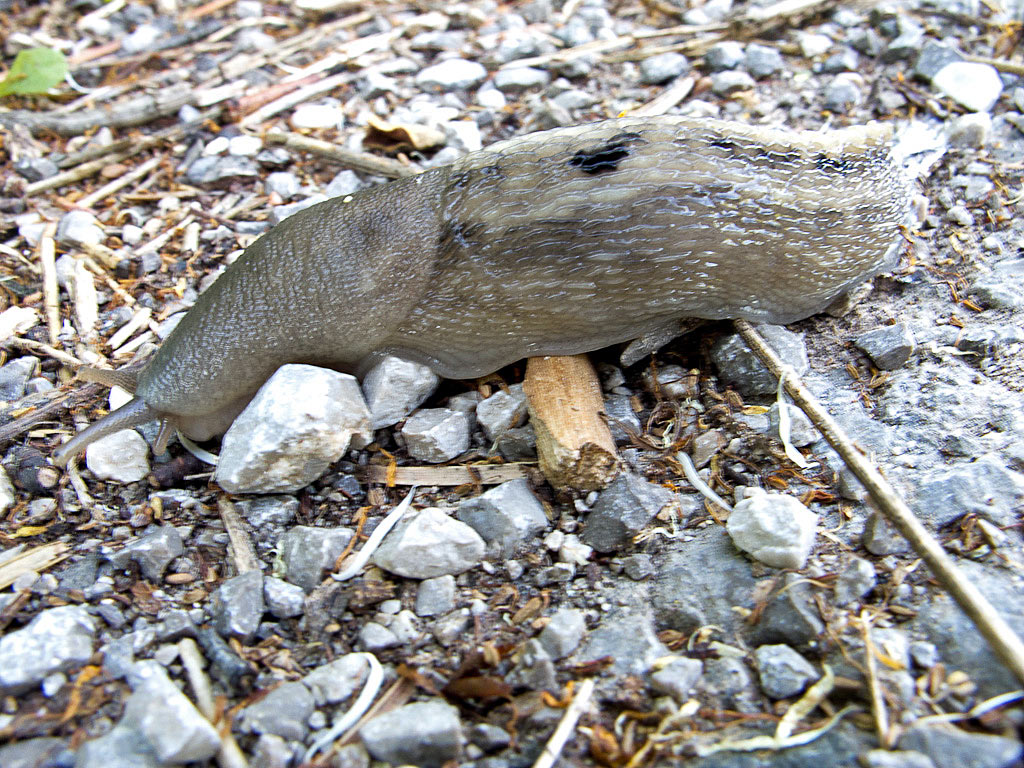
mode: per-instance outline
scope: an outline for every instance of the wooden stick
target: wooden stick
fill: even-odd
[[[393,481],[395,486],[454,486],[470,484],[495,485],[528,476],[527,465],[519,464],[496,465],[425,466],[411,467],[396,467]],[[388,483],[387,473],[388,467],[380,465],[369,465],[361,472],[361,479],[368,483]]]
[[[55,264],[55,256],[56,246],[54,238],[56,231],[56,224],[50,223],[46,228],[40,240],[38,251],[40,264],[42,270],[45,311],[49,335],[50,345],[57,345],[60,327],[59,292]]]
[[[1024,643],[974,584],[958,569],[953,560],[919,520],[887,480],[857,448],[839,425],[818,402],[792,369],[785,365],[748,321],[737,320],[734,325],[752,351],[777,378],[785,377],[786,389],[797,405],[801,408],[864,486],[880,513],[898,529],[928,566],[936,578],[965,612],[988,642],[996,655],[1020,682],[1024,684]]]
[[[595,687],[595,682],[593,678],[589,678],[583,681],[571,703],[566,709],[561,720],[552,735],[534,764],[533,768],[553,768],[565,744],[574,731],[580,717],[588,706]]]
[[[555,487],[589,491],[604,488],[618,472],[618,463],[614,441],[603,414],[603,397],[598,377],[586,355],[536,357],[528,359],[524,387],[532,423],[536,432],[539,465],[546,478]]]
[[[218,712],[209,681],[203,669],[204,659],[195,641],[190,638],[185,638],[178,643],[178,651],[195,696],[197,708],[213,725],[218,726]],[[221,738],[221,746],[216,757],[221,768],[247,768],[247,761],[237,744],[230,730],[218,727],[218,732]]]
[[[299,151],[310,152],[352,169],[392,178],[398,178],[417,174],[418,170],[393,159],[380,157],[367,153],[351,151],[327,142],[310,138],[294,133],[271,131],[264,136],[267,144],[275,144]]]
[[[235,567],[238,574],[260,570],[260,562],[255,553],[249,536],[240,517],[232,503],[226,498],[221,497],[218,501],[218,509],[230,540]]]
[[[5,589],[12,584],[17,578],[25,573],[32,572],[40,573],[70,556],[68,545],[62,542],[53,542],[29,549],[11,557],[0,566],[0,589]]]

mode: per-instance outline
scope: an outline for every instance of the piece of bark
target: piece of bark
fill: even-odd
[[[395,486],[419,485],[424,486],[455,486],[469,484],[494,485],[529,476],[528,468],[520,464],[498,465],[417,466],[395,468],[393,480]],[[362,472],[360,476],[365,483],[388,483],[387,467],[380,465],[368,465]]]
[[[528,359],[524,388],[531,418],[537,437],[537,449],[540,468],[550,483],[556,488],[586,491],[603,489],[615,477],[619,468],[614,441],[603,413],[604,409],[602,393],[598,377],[586,355],[537,357]]]

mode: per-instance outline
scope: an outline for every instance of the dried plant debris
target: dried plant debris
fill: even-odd
[[[60,442],[125,401],[125,393],[70,380],[79,365],[111,370],[143,364],[210,282],[268,228],[303,208],[442,166],[478,148],[522,133],[622,115],[675,114],[805,130],[889,121],[920,192],[898,264],[818,317],[758,331],[893,485],[967,579],[989,599],[1012,631],[1023,632],[1024,419],[1019,409],[1024,348],[1024,80],[1020,4],[909,0],[898,5],[813,2],[466,2],[432,8],[401,3],[213,1],[0,3],[0,629],[0,765],[319,765],[591,765],[610,766],[871,765],[1019,765],[1021,686],[800,410],[787,401],[731,326],[671,327],[572,363],[578,393],[563,401],[557,386],[532,383],[523,361],[477,381],[445,381],[399,359],[345,385],[341,416],[307,421],[317,386],[269,400],[280,429],[236,433],[236,445],[166,443],[153,424],[107,436],[63,472],[47,460]],[[273,467],[224,492],[255,458]],[[315,439],[331,451],[312,460]]]

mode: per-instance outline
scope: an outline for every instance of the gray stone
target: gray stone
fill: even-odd
[[[909,550],[909,546],[907,542],[886,520],[883,516],[873,511],[869,517],[862,535],[861,542],[867,551],[878,556],[903,553]]]
[[[300,506],[298,499],[292,496],[281,495],[258,498],[237,502],[238,509],[252,527],[257,530],[262,530],[268,527],[279,528],[290,525],[294,522]]]
[[[865,768],[936,768],[934,762],[927,756],[917,751],[873,749],[865,753],[862,758]]]
[[[695,467],[700,469],[708,465],[714,457],[726,444],[724,433],[720,430],[711,429],[696,435],[691,448],[692,458]]]
[[[6,633],[0,640],[0,693],[15,694],[31,688],[53,673],[72,670],[86,663],[93,653],[93,638],[96,631],[95,623],[83,606],[61,606],[42,610],[24,628]]]
[[[932,84],[941,92],[972,112],[987,112],[994,106],[1002,92],[1002,81],[997,70],[988,64],[966,61],[957,61],[944,65],[932,79]]]
[[[24,356],[7,363],[0,367],[0,400],[10,402],[19,400],[24,396],[27,383],[35,373],[38,367],[38,359],[31,356]]]
[[[974,222],[973,214],[963,205],[954,205],[946,211],[946,216],[949,221],[960,226],[971,226]]]
[[[935,474],[919,486],[915,495],[915,509],[920,516],[938,527],[944,526],[968,514],[976,514],[999,526],[1008,526],[1016,522],[1016,510],[1024,499],[1024,475],[1006,468],[998,456],[988,454],[969,464],[958,466],[946,472]]]
[[[711,88],[713,93],[722,97],[732,96],[737,92],[754,89],[756,85],[752,77],[745,72],[733,70],[716,72],[711,75]]]
[[[711,46],[705,55],[705,63],[712,72],[735,69],[743,62],[744,56],[743,46],[737,41],[722,41]]]
[[[623,472],[601,493],[586,519],[586,526],[581,537],[585,543],[600,552],[611,552],[629,545],[633,536],[640,532],[657,514],[660,510],[674,499],[672,492],[631,473]]]
[[[127,727],[115,727],[106,734],[83,743],[76,752],[74,764],[75,768],[162,768],[161,764],[140,734]]]
[[[486,69],[477,62],[456,58],[451,58],[424,69],[416,76],[416,83],[419,88],[426,91],[445,92],[468,89],[478,85],[486,79],[487,73]]]
[[[876,583],[877,577],[874,565],[869,561],[856,557],[851,557],[839,572],[835,585],[835,603],[844,606],[855,602],[873,589]]]
[[[638,418],[632,407],[631,397],[627,395],[611,394],[605,399],[604,409],[609,421],[609,425],[613,439],[617,445],[631,444],[633,435],[639,435],[641,431],[641,426]]]
[[[835,113],[844,113],[861,104],[864,100],[863,87],[863,79],[858,73],[844,72],[836,75],[826,86],[823,93],[823,100],[825,108]]]
[[[518,654],[516,664],[505,678],[510,685],[537,691],[553,691],[557,689],[557,685],[553,660],[537,639],[531,639],[525,643]]]
[[[471,728],[469,735],[470,742],[485,753],[496,752],[506,748],[511,742],[511,735],[502,728],[486,723],[478,723]]]
[[[703,663],[696,659],[681,657],[673,659],[666,664],[657,668],[650,676],[650,685],[654,691],[671,696],[680,703],[689,699],[695,686],[703,674]]]
[[[915,666],[921,669],[929,669],[939,663],[940,657],[938,650],[933,643],[922,641],[912,641],[909,646],[909,651]]]
[[[393,425],[404,418],[427,399],[436,389],[439,379],[427,366],[390,356],[384,358],[367,373],[363,380],[363,391],[371,413],[372,426],[374,430]]]
[[[363,686],[369,671],[368,663],[360,654],[352,653],[316,668],[306,675],[302,681],[311,692],[317,706],[340,703],[352,697],[355,692]]]
[[[992,131],[992,117],[986,112],[977,112],[958,116],[948,121],[946,127],[946,133],[951,146],[967,147],[977,149],[983,148],[989,141]]]
[[[752,633],[753,641],[762,644],[772,644],[783,643],[797,646],[812,642],[824,630],[824,626],[818,614],[818,610],[813,601],[810,585],[798,574],[788,573],[783,580],[781,587],[775,590]]]
[[[297,741],[305,738],[307,731],[307,723],[315,708],[315,701],[313,695],[307,687],[300,682],[288,682],[277,687],[261,700],[244,708],[241,712],[237,722],[241,731],[259,734],[272,734],[291,741]]]
[[[457,518],[472,527],[486,542],[498,542],[505,556],[512,556],[521,545],[547,528],[548,522],[543,506],[532,493],[526,479],[517,479],[503,483],[481,495],[463,502],[458,508]]]
[[[913,71],[913,76],[930,83],[937,73],[948,64],[965,60],[963,55],[956,49],[948,44],[931,39],[927,39],[924,43],[916,60]]]
[[[27,739],[14,744],[8,744],[0,747],[0,764],[6,768],[67,768],[74,764],[75,757],[69,748],[67,740],[54,737],[41,737]]]
[[[223,438],[215,479],[224,489],[234,493],[292,491],[304,487],[321,475],[331,463],[341,458],[352,442],[361,447],[372,440],[369,412],[354,377],[315,366],[290,364],[278,369],[234,422]]]
[[[409,578],[427,579],[449,574],[457,574],[475,567],[483,557],[485,546],[483,539],[469,526],[448,516],[443,509],[435,508],[425,508],[402,519],[387,536],[372,558],[375,565],[389,572]]]
[[[362,185],[358,175],[353,171],[348,168],[337,173],[324,189],[328,197],[341,197],[352,194],[359,190]]]
[[[88,469],[99,479],[127,483],[136,482],[145,478],[151,469],[148,460],[149,447],[144,438],[133,429],[124,429],[105,436],[88,445],[85,456]]]
[[[561,659],[573,653],[581,641],[586,631],[585,615],[583,611],[570,608],[561,608],[553,614],[539,636],[538,640],[549,656],[556,660]]]
[[[37,182],[56,175],[60,172],[59,166],[48,158],[40,157],[27,157],[23,156],[16,161],[13,165],[14,169],[24,178],[30,182]]]
[[[305,591],[302,587],[273,577],[266,577],[263,584],[264,598],[267,610],[276,618],[285,619],[301,615],[304,609]]]
[[[916,351],[916,341],[909,325],[905,323],[898,323],[893,325],[881,326],[860,335],[856,340],[857,346],[866,353],[880,370],[894,370],[903,366]]]
[[[165,570],[172,561],[183,554],[184,548],[180,533],[174,526],[165,525],[152,532],[131,541],[115,553],[109,555],[108,559],[116,569],[125,569],[132,560],[137,563],[144,577],[153,582],[161,581]]]
[[[836,74],[849,71],[856,71],[859,65],[858,53],[851,48],[844,47],[837,52],[828,57],[822,64],[822,72],[829,74]]]
[[[702,702],[707,696],[720,708],[752,713],[761,711],[761,706],[755,695],[756,687],[750,670],[741,659],[729,656],[718,657],[705,661],[703,674],[697,685],[697,692],[703,693]]]
[[[511,428],[506,430],[496,437],[493,446],[496,451],[508,461],[530,461],[536,459],[536,434],[532,424],[528,423],[524,426]]]
[[[455,611],[442,617],[431,624],[429,628],[439,644],[446,648],[451,646],[461,639],[469,626],[471,618],[467,609]]]
[[[360,738],[374,759],[394,764],[411,764],[428,768],[437,768],[447,762],[460,759],[463,736],[457,709],[440,700],[408,704],[375,718],[362,727],[359,732]]]
[[[550,81],[550,75],[546,70],[532,67],[510,67],[498,71],[493,80],[494,86],[499,90],[505,93],[521,93],[528,90],[546,87]]]
[[[656,573],[656,569],[651,556],[644,553],[639,553],[624,558],[623,563],[623,572],[631,579],[637,581],[641,581],[650,577]]]
[[[758,560],[772,567],[798,569],[803,567],[814,545],[817,516],[795,498],[781,494],[764,492],[760,489],[750,489],[745,497],[737,503],[726,524],[727,530],[735,545]]]
[[[990,272],[981,276],[974,281],[971,292],[985,307],[996,309],[1024,309],[1024,259],[1007,259],[994,264]]]
[[[17,495],[9,476],[4,468],[0,466],[0,514],[7,511],[17,501]]]
[[[368,621],[361,626],[358,633],[358,646],[369,652],[375,653],[400,646],[402,642],[394,632],[378,622]]]
[[[186,178],[190,184],[202,187],[223,187],[233,182],[255,180],[260,174],[259,167],[252,158],[232,156],[204,156],[197,159],[191,164],[186,172]]]
[[[1019,740],[1000,736],[963,731],[952,725],[940,723],[915,723],[902,733],[898,743],[900,749],[917,751],[927,755],[937,768],[1008,768],[1019,760],[1024,750]]]
[[[441,463],[455,458],[467,450],[470,444],[470,422],[463,412],[440,408],[419,410],[407,419],[401,433],[411,457],[430,463]]]
[[[262,734],[256,741],[252,749],[248,765],[252,768],[288,768],[292,763],[294,752],[289,743],[280,737],[272,734]]]
[[[656,85],[665,83],[689,71],[690,63],[684,55],[676,52],[667,52],[643,59],[640,63],[640,82],[645,85]]]
[[[213,594],[210,605],[210,612],[218,633],[225,637],[235,637],[248,641],[254,636],[265,609],[263,590],[263,574],[255,569],[223,581]]]
[[[92,214],[83,210],[72,210],[62,216],[58,224],[56,234],[57,241],[64,244],[84,243],[88,245],[100,245],[105,238],[104,232],[99,226],[97,218]]]
[[[751,43],[747,45],[744,57],[744,65],[748,73],[757,79],[766,78],[781,70],[784,64],[781,54],[776,48],[755,43]]]
[[[476,418],[488,439],[493,441],[503,433],[508,430],[522,425],[527,415],[527,401],[521,384],[517,384],[505,389],[500,389],[479,403],[476,409]]]
[[[646,675],[658,659],[670,653],[656,636],[653,619],[646,605],[641,604],[634,607],[613,610],[604,616],[599,625],[590,632],[573,657],[581,661],[611,656],[614,660],[610,669],[618,675]]]
[[[789,440],[797,448],[811,445],[819,439],[819,433],[810,420],[799,407],[785,402],[786,411],[789,417],[790,425]],[[768,431],[774,437],[781,439],[779,412],[779,405],[776,401],[771,407],[768,413]]]
[[[288,172],[275,172],[268,175],[264,181],[264,187],[267,194],[274,194],[285,200],[289,199],[299,194],[300,182],[295,174]]]
[[[347,528],[317,528],[306,526],[295,526],[281,535],[277,542],[278,557],[284,566],[284,579],[301,587],[308,593],[318,586],[324,577],[324,571],[333,567],[335,562],[349,544],[353,534],[352,530]]]
[[[420,583],[416,594],[415,611],[418,616],[424,617],[435,616],[449,613],[455,608],[456,585],[454,575],[445,575],[439,577],[425,580]]]
[[[901,18],[900,23],[901,29],[899,35],[888,43],[882,53],[882,61],[889,63],[902,60],[909,59],[920,51],[925,35],[924,29],[907,18]]]
[[[711,349],[712,360],[720,376],[725,382],[734,385],[743,396],[756,396],[774,394],[777,388],[777,381],[752,353],[738,334],[730,334],[720,339]],[[791,332],[781,326],[757,325],[757,330],[777,354],[800,375],[806,373],[809,367],[806,349],[802,336]]]
[[[276,225],[297,213],[312,207],[328,199],[326,195],[320,194],[314,194],[290,204],[282,204],[274,206],[271,210],[268,220],[271,225]],[[302,114],[298,112],[295,114]]]
[[[136,666],[133,678],[133,692],[125,704],[124,712],[118,727],[128,729],[139,734],[162,765],[201,761],[212,758],[220,748],[221,741],[216,729],[169,678],[155,661]]]
[[[754,654],[760,677],[762,690],[773,699],[789,698],[800,693],[812,682],[821,677],[816,669],[799,654],[787,645],[779,645],[763,645],[757,648]]]

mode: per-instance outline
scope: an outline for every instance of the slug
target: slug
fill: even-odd
[[[199,441],[223,432],[269,376],[282,364],[302,362],[360,374],[386,354],[423,362],[444,378],[473,378],[527,356],[575,354],[642,337],[683,318],[732,319],[786,324],[821,311],[842,293],[890,265],[910,206],[910,184],[890,152],[891,128],[877,124],[819,133],[775,130],[722,121],[663,116],[623,118],[541,132],[502,141],[451,164],[349,196],[329,200],[289,217],[253,244],[198,300],[148,363],[139,372],[83,370],[83,378],[128,387],[135,399],[75,436],[53,454],[60,466],[102,435],[160,418],[163,443],[172,427]]]

